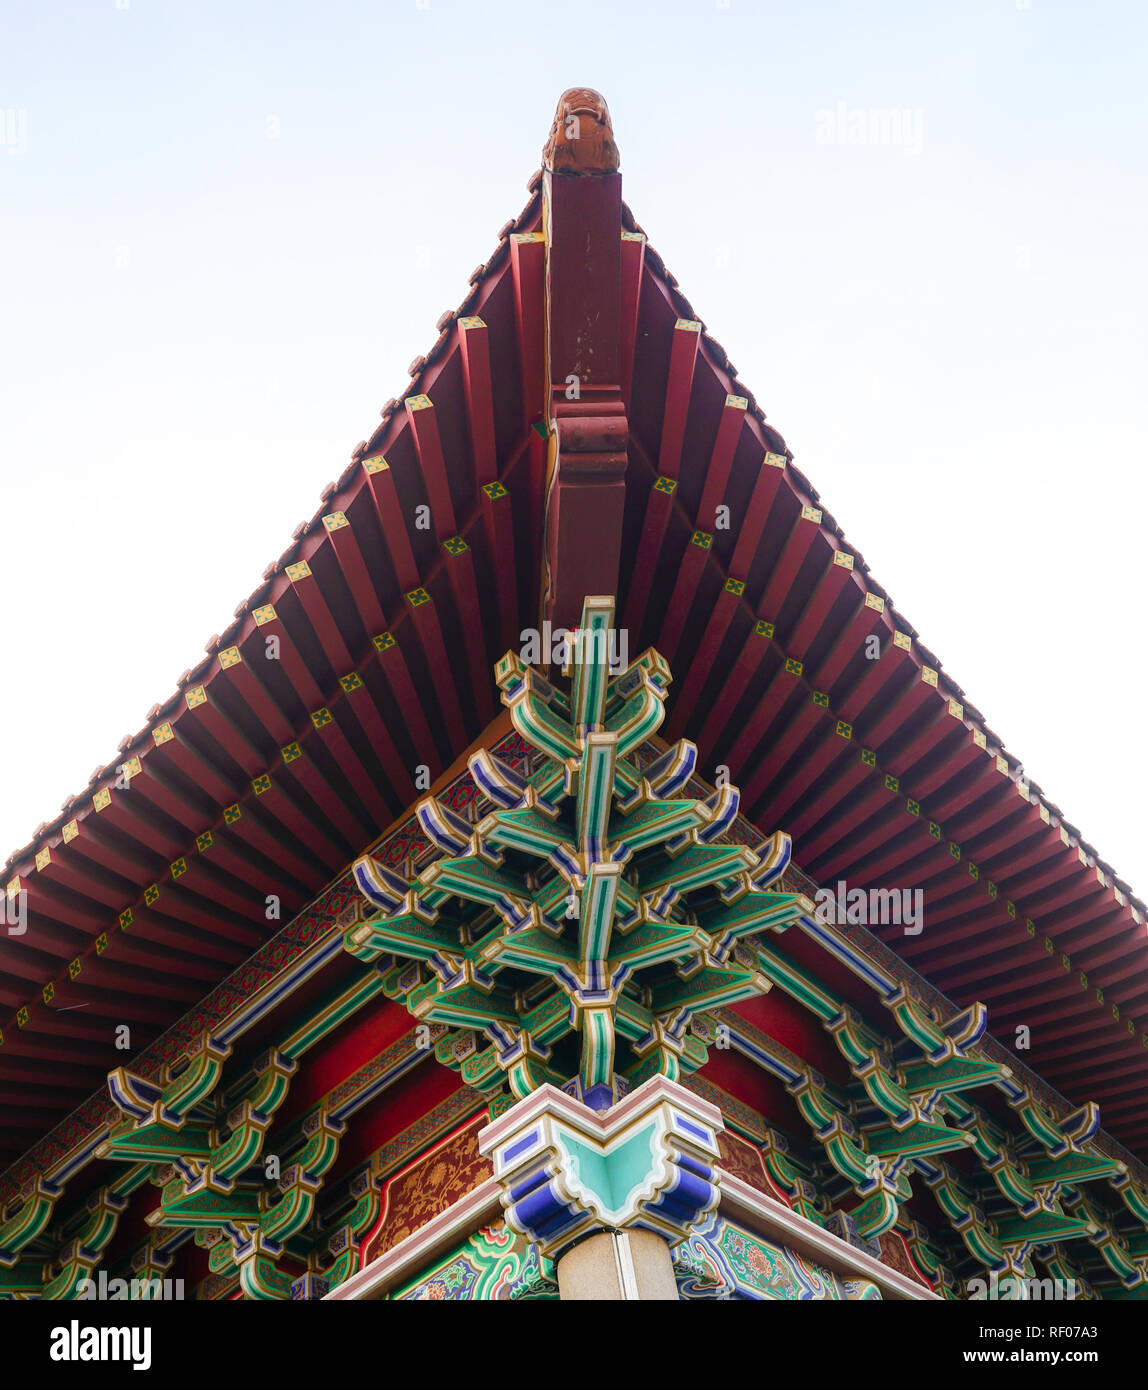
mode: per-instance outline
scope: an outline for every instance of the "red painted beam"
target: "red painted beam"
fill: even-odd
[[[1128,1006],[1125,1011],[1138,1014],[1148,1012],[1148,974],[1136,958],[1130,961],[1127,956],[1111,951],[1094,953],[1089,949],[1071,956],[1074,968],[1082,968],[1091,984],[1107,990],[1109,1001]]]
[[[823,774],[840,761],[842,773],[853,760],[849,758],[850,751],[857,751],[850,736],[840,731],[851,727],[841,721],[834,720],[824,725],[820,742],[808,752],[792,770],[792,774],[783,778],[776,787],[767,788],[764,800],[768,814],[774,824],[778,824],[807,793]]]
[[[161,1032],[170,1020],[171,1010],[160,1007],[154,1007],[144,1002],[137,988],[122,987],[113,991],[101,988],[87,991],[93,1011],[121,1022],[152,1025]],[[60,1061],[67,1061],[70,1056],[74,1056],[74,1049],[60,1052]]]
[[[936,847],[927,830],[927,825],[906,813],[904,800],[899,794],[899,789],[886,781],[885,788],[894,794],[887,813],[865,828],[864,832],[851,837],[844,854],[849,874],[859,883],[882,884],[894,877],[912,877],[913,886],[920,887],[937,873],[946,871],[951,864],[946,855],[943,862],[932,859]]]
[[[150,879],[155,856],[134,843],[122,844],[120,837],[107,822],[101,828],[94,810],[89,810],[86,814],[77,816],[62,827],[62,841],[69,855],[79,855],[85,858],[96,871],[109,871],[119,875],[134,885]]]
[[[780,715],[783,706],[799,683],[802,671],[801,663],[788,658],[773,674],[725,758],[735,779],[740,778],[748,758],[765,737]]]
[[[315,868],[298,856],[297,839],[269,814],[263,815],[260,805],[256,802],[244,805],[236,804],[224,810],[224,823],[235,837],[268,860],[273,868],[281,867],[297,881],[312,891],[320,885]],[[328,864],[325,855],[316,855],[322,865]],[[304,841],[308,849],[315,851],[309,841]]]
[[[929,919],[931,924],[941,925],[958,918],[965,925],[977,922],[994,906],[999,905],[1004,910],[1004,896],[993,898],[985,892],[984,884],[971,878],[953,880],[952,891],[943,896],[929,896]]]
[[[682,449],[694,376],[701,343],[701,324],[697,321],[679,318],[674,326],[663,416],[658,462],[658,471],[661,476],[677,479],[679,475]]]
[[[711,750],[716,746],[733,713],[765,659],[774,630],[772,624],[759,618],[748,634],[728,676],[716,694],[713,705],[701,728],[697,741],[700,747]]]
[[[1008,971],[1002,971],[1002,961],[982,954],[978,961],[964,964],[959,973],[960,986],[966,990],[974,990],[990,1008],[993,1000],[1006,999],[1020,988],[1027,999],[1032,999],[1034,1011],[1041,998],[1041,992],[1051,981],[1062,982],[1065,975],[1057,954],[1046,954],[1035,938],[1025,937],[1020,950],[1013,953],[1014,963]],[[1075,981],[1069,980],[1070,987]]]
[[[673,666],[685,621],[693,609],[698,587],[711,560],[712,534],[697,529],[691,536],[681,559],[656,646],[661,655]]]
[[[921,667],[915,682],[894,695],[886,686],[885,697],[880,711],[865,709],[855,721],[867,746],[877,750],[890,738],[913,719],[917,712],[937,698],[935,683],[938,675],[929,668]]]
[[[1013,835],[1019,825],[1023,827],[1022,834],[1033,834],[1034,824],[1031,816],[1016,817],[1019,810],[1033,811],[1027,799],[1019,794],[1016,784],[1008,778],[1005,758],[990,753],[977,768],[975,780],[967,787],[936,798],[931,804],[936,816],[952,823],[962,842],[971,845],[987,834],[995,844],[1003,834]],[[1003,830],[1006,820],[1009,824],[1008,831]]]
[[[989,900],[988,910],[978,915],[975,922],[934,922],[926,904],[924,929],[921,935],[898,943],[897,951],[927,978],[932,978],[943,969],[950,969],[956,974],[964,961],[981,959],[990,950],[1018,947],[1023,937],[1023,923],[1009,917],[1003,903]]]
[[[226,804],[235,798],[236,789],[210,760],[196,749],[171,721],[164,721],[151,729],[152,749],[147,759],[147,764],[173,768],[203,791],[215,805]],[[237,659],[241,660],[237,648],[233,648]]]
[[[404,403],[430,508],[431,531],[440,543],[456,535],[458,531],[434,405],[426,394],[407,397]]]
[[[1110,899],[1108,904],[1080,906],[1066,915],[1059,911],[1049,914],[1055,929],[1069,942],[1090,940],[1094,934],[1098,941],[1105,941],[1114,937],[1119,938],[1126,935],[1129,941],[1143,943],[1146,929],[1132,918],[1127,905],[1122,906]],[[1086,927],[1086,932],[1078,931],[1081,926]]]
[[[776,498],[785,477],[786,460],[782,455],[766,452],[761,463],[738,535],[730,565],[729,575],[742,578],[749,575]],[[759,608],[759,617],[763,610]]]
[[[247,950],[252,950],[263,944],[267,931],[252,929],[249,921],[230,912],[223,911],[209,899],[200,900],[193,894],[182,891],[179,885],[160,881],[145,890],[144,905],[153,907],[156,914],[198,929]]]
[[[906,768],[906,772],[911,775],[914,794],[919,801],[927,798],[967,769],[987,756],[983,748],[977,743],[974,731],[968,730],[964,739],[959,743],[948,748],[943,757],[930,767],[921,767],[916,764]],[[976,795],[984,795],[981,790]]]
[[[283,782],[275,780],[267,773],[252,782],[259,811],[274,819],[298,844],[306,846],[332,873],[348,860],[347,848],[303,813],[289,793]]]
[[[548,219],[547,272],[547,314],[550,381],[552,392],[564,398],[571,377],[577,379],[582,401],[604,397],[620,401],[621,243],[621,179],[617,173],[586,175],[544,172],[544,200]]]
[[[836,544],[831,537],[827,537],[829,553],[827,566],[818,577],[786,644],[788,652],[804,661],[810,648],[828,619],[836,601],[846,586],[855,582],[853,576],[854,557]]]
[[[825,720],[825,713],[810,697],[772,743],[766,753],[756,764],[747,781],[743,770],[741,785],[745,806],[754,808],[765,791],[808,737]]]
[[[695,520],[696,529],[708,532],[716,531],[717,508],[723,502],[734,458],[745,420],[748,403],[747,398],[730,394],[726,397],[707,468],[704,485]]]
[[[1105,1021],[1106,1029],[1116,1024],[1110,1012],[1081,989],[1077,977],[1077,973],[1074,968],[1070,973],[1054,972],[1043,982],[1033,975],[1030,989],[1023,980],[1014,980],[1010,991],[1006,982],[992,986],[1000,1003],[997,1007],[1020,1020],[1039,1018],[1046,1039],[1050,1036],[1059,1041],[1075,1024],[1087,1030],[1097,1020]],[[1076,1061],[1074,1057],[1071,1070],[1075,1075]],[[1109,1003],[1116,1002],[1113,996],[1106,996]],[[1048,958],[1059,962],[1059,955]],[[1077,1058],[1084,1051],[1079,1048]]]
[[[934,859],[929,852],[932,843],[918,823],[907,816],[902,798],[886,783],[886,790],[894,794],[887,810],[864,827],[865,834],[854,833],[829,856],[826,867],[835,874],[847,876],[859,885],[865,883],[884,885],[895,880],[909,882],[915,887],[923,887],[929,880],[945,870],[947,864]]]
[[[286,566],[285,573],[293,592],[319,640],[325,656],[336,674],[351,670],[354,663],[339,626],[308,563],[303,560]],[[281,606],[285,595],[280,595]]]
[[[393,702],[393,710],[380,709],[385,721],[400,720],[405,722],[420,761],[426,764],[434,777],[443,769],[423,706],[424,702],[417,693],[403,651],[393,633],[386,631],[372,638],[377,668],[383,677]],[[367,729],[366,717],[356,705],[357,716]],[[413,781],[414,770],[408,767],[404,772],[408,781]],[[411,626],[408,630],[412,639],[418,640],[417,630]],[[381,747],[386,752],[385,743]]]
[[[605,387],[590,402],[555,402],[553,473],[547,497],[546,523],[547,586],[545,616],[554,626],[576,628],[586,594],[616,594],[618,586],[628,457],[628,425],[619,399],[610,400]]]
[[[545,236],[540,232],[511,234],[510,252],[514,291],[516,324],[523,384],[523,424],[528,426],[535,420],[548,417],[548,389],[544,342],[546,259]]]
[[[267,864],[265,858],[250,845],[233,834],[228,821],[223,819],[195,839],[195,858],[207,860],[208,872],[225,874],[245,885],[273,871],[281,884],[281,891],[285,897],[306,900],[307,890],[303,883],[293,876],[285,863]],[[242,808],[237,803],[225,808],[225,817],[242,816]]]
[[[858,804],[835,817],[811,840],[802,842],[801,860],[813,877],[819,879],[822,875],[812,869],[822,857],[828,855],[848,839],[858,826],[866,823],[889,808],[890,799],[896,795],[888,790],[880,778],[874,776],[873,783],[865,792]]]
[[[283,617],[272,604],[264,604],[251,611],[255,626],[239,644],[249,662],[267,658],[267,654],[271,652],[306,710],[319,708],[324,702],[323,694],[291,636]]]
[[[960,702],[942,697],[931,708],[929,721],[909,741],[892,743],[883,754],[882,763],[885,768],[903,778],[922,761],[936,754],[943,748],[970,746],[977,751],[963,722]],[[919,790],[914,782],[914,791]]]
[[[1008,866],[1007,882],[1013,895],[1022,897],[1027,901],[1032,901],[1052,888],[1059,887],[1066,895],[1075,887],[1088,893],[1097,887],[1095,880],[1086,877],[1075,855],[1058,855],[1054,853],[1045,857],[1029,871],[1019,868],[1015,872],[1012,865]],[[1064,901],[1072,901],[1069,896]]]
[[[872,772],[872,766],[865,761],[866,750],[858,749],[854,758],[845,761],[833,783],[807,803],[803,801],[798,804],[797,812],[789,821],[788,828],[795,841],[801,840],[801,856],[804,861],[807,846],[804,837],[822,822],[836,807],[845,803],[859,786],[868,780]]]
[[[416,588],[420,582],[405,520],[399,501],[390,465],[381,454],[365,460],[362,465],[384,538],[388,556],[394,568],[399,587],[403,591]]]
[[[1049,888],[1030,894],[1025,890],[1027,900],[1031,902],[1033,910],[1054,924],[1060,922],[1060,915],[1069,911],[1082,900],[1090,904],[1092,920],[1105,916],[1108,910],[1117,906],[1111,894],[1111,888],[1103,886],[1088,872],[1076,872],[1070,882],[1053,885]]]
[[[462,536],[454,536],[444,543],[445,571],[460,624],[469,671],[469,692],[477,710],[479,722],[483,727],[493,719],[495,712],[491,691],[492,685],[491,664],[487,656],[472,552]]]
[[[854,581],[863,597],[860,605],[830,645],[815,671],[811,671],[810,679],[817,688],[828,693],[832,691],[847,665],[861,652],[865,651],[867,640],[872,636],[878,636],[882,647],[891,640],[893,630],[890,620],[884,616],[884,600],[877,595],[865,592],[859,588],[861,582],[854,572]]]
[[[219,862],[211,863],[199,852],[190,856],[181,856],[170,865],[168,870],[171,880],[209,902],[217,904],[242,918],[256,921],[261,924],[266,920],[263,895],[253,893],[246,881],[242,880],[233,885],[215,865]]]
[[[484,485],[481,492],[483,522],[493,563],[499,615],[500,645],[504,651],[516,646],[519,633],[515,541],[513,526],[513,510],[508,489],[500,482],[494,481]]]
[[[646,238],[643,233],[622,230],[621,234],[620,337],[619,379],[622,398],[628,409],[632,385],[633,368],[645,256]]]
[[[218,652],[219,670],[215,680],[206,690],[221,693],[228,689],[245,706],[265,736],[265,746],[273,741],[277,746],[294,738],[294,728],[258,678],[259,673],[268,671],[275,656],[275,647],[262,645],[256,640],[249,643],[252,664],[245,660],[237,645]],[[224,732],[219,741],[226,737],[229,741],[224,745],[234,758],[231,740],[236,739],[235,747],[249,749],[251,756],[241,765],[251,776],[267,767],[268,760],[263,747],[256,747],[240,729],[233,727],[220,699],[219,712]],[[233,789],[230,795],[218,799],[217,805],[226,804],[235,798]]]
[[[354,529],[345,511],[336,511],[322,517],[328,539],[366,631],[370,633],[378,631],[386,626],[386,620],[365,558]],[[415,569],[411,558],[411,570]]]
[[[731,578],[726,581],[713,606],[698,649],[688,666],[685,680],[675,694],[665,729],[665,737],[672,742],[683,735],[686,723],[692,713],[702,687],[713,669],[730,624],[739,606],[744,588],[743,581]]]
[[[1012,896],[1012,885],[1017,885],[1017,892],[1023,891],[1019,886],[1030,870],[1039,869],[1046,873],[1051,862],[1069,873],[1073,872],[1076,866],[1075,857],[1059,839],[1039,835],[1021,849],[1005,856],[997,853],[995,845],[989,845],[982,861],[992,876],[999,877],[998,881],[1009,884]]]
[[[1099,1099],[1098,1092],[1106,1092],[1118,1099],[1123,1099],[1143,1089],[1144,1062],[1141,1047],[1129,1050],[1129,1054],[1124,1060],[1117,1062],[1107,1058],[1091,1063],[1081,1061],[1073,1066],[1073,1077],[1080,1090],[1091,1098]]]
[[[1124,1066],[1120,1067],[1113,1057],[1112,1071],[1099,1071],[1091,1073],[1093,1079],[1087,1090],[1088,1098],[1095,1098],[1102,1108],[1102,1119],[1107,1127],[1119,1117],[1140,1120],[1144,1114],[1143,1048],[1131,1046],[1132,1039],[1126,1035],[1126,1043],[1120,1050]],[[1108,1049],[1111,1057],[1118,1045],[1109,1040]],[[1117,1027],[1113,1036],[1118,1039],[1121,1031]],[[1076,1081],[1074,1068],[1074,1082],[1079,1087],[1082,1083]]]
[[[493,409],[493,393],[488,325],[478,316],[468,316],[457,320],[464,387],[476,481],[480,487],[495,481],[497,477],[497,464]]]
[[[1047,1069],[1050,1076],[1060,1074],[1073,1075],[1078,1058],[1111,1054],[1113,1046],[1121,1047],[1120,1028],[1102,1006],[1098,1006],[1087,1026],[1081,1026],[1063,1034],[1058,1029],[1052,1042],[1042,1047],[1042,1065]],[[1142,1092],[1144,1088],[1142,1084],[1135,1089]]]
[[[328,707],[323,707],[310,716],[316,732],[315,736],[327,751],[354,791],[376,831],[390,823],[394,814],[390,805],[361,761],[337,721],[335,713]],[[338,703],[346,708],[346,701]]]
[[[409,616],[421,642],[430,668],[435,693],[449,737],[452,750],[459,752],[470,743],[461,711],[453,672],[433,599],[427,590],[421,587],[405,594]],[[428,745],[425,761],[429,763],[434,747],[432,740]]]
[[[620,383],[622,251],[621,180],[616,172],[573,173],[548,167],[543,171],[543,202],[547,226],[546,337],[550,399],[547,416],[552,429],[546,491],[543,617],[558,627],[576,627],[586,594],[617,594],[629,435]]]
[[[328,783],[321,769],[315,764],[303,742],[295,741],[281,748],[282,767],[276,777],[286,787],[295,786],[299,794],[292,799],[302,808],[314,807],[316,816],[328,829],[327,838],[338,847],[341,843],[329,832],[334,829],[354,852],[358,850],[369,832],[369,827],[362,824],[342,799]]]
[[[117,765],[118,781],[123,781],[123,791],[139,798],[155,809],[144,812],[150,817],[157,811],[167,817],[187,833],[193,833],[201,828],[211,809],[206,799],[197,797],[194,804],[177,784],[163,777],[162,770],[147,757],[145,748],[145,757],[123,757],[123,761]]]
[[[128,931],[131,936],[163,947],[189,951],[197,956],[218,962],[226,969],[234,965],[242,955],[242,951],[231,939],[202,933],[190,932],[185,924],[163,916],[152,908],[136,904],[131,908],[132,920]],[[126,936],[113,922],[108,924],[108,950],[114,958],[118,955],[120,941]],[[217,971],[216,978],[220,978],[222,972]]]
[[[157,969],[155,964],[145,966],[112,960],[104,956],[86,962],[81,981],[77,981],[75,986],[76,1002],[82,1002],[82,996],[91,997],[93,989],[105,989],[116,995],[141,995],[147,998],[167,999],[188,1007],[201,999],[203,990],[185,969],[172,970],[170,962],[166,971]],[[58,990],[57,997],[68,1003],[63,993]]]
[[[210,694],[207,685],[197,685],[184,692],[183,726],[201,730],[219,745],[250,779],[260,773],[266,765],[265,753],[253,743],[246,732],[234,723],[222,705]],[[169,859],[174,856],[169,853],[164,856]]]
[[[102,874],[87,860],[75,854],[68,854],[62,842],[43,848],[36,856],[36,881],[54,885],[78,894],[91,901],[117,910],[123,905],[125,894],[124,885],[117,885],[107,874]]]
[[[1051,1020],[1050,1035],[1055,1038],[1057,1047],[1042,1051],[1042,1063],[1049,1066],[1054,1056],[1074,1057],[1082,1054],[1093,1036],[1100,1045],[1109,1047],[1120,1042],[1119,1025],[1101,1008],[1091,1017],[1082,1015],[1079,1019]],[[1032,1025],[1032,1020],[1018,1012],[1013,1015],[1017,1022]],[[1069,1062],[1062,1075],[1071,1075],[1071,1068],[1074,1063]],[[1110,1032],[1109,1039],[1105,1039],[1105,1032]]]
[[[181,842],[149,816],[139,798],[132,802],[132,791],[109,787],[98,789],[92,803],[103,823],[160,854],[165,861],[170,861],[180,850]]]
[[[60,1091],[76,1091],[85,1102],[92,1093],[71,1075],[71,1066],[53,1069],[54,1081],[47,1078],[47,1084],[22,1082],[15,1076],[7,1076],[7,1085],[0,1089],[0,1106],[4,1106],[4,1129],[8,1130],[8,1113],[21,1113],[28,1119],[36,1109],[56,1109],[60,1101]],[[107,1024],[98,1019],[86,1027],[64,1026],[58,1036],[78,1039],[88,1044],[107,1045]],[[28,1015],[28,1026],[21,1030],[25,1037],[34,1032],[40,1016],[54,1011],[40,1009],[36,1015]],[[37,1127],[38,1136],[52,1124],[42,1119]],[[97,1086],[99,1086],[99,1068],[93,1066]],[[74,1015],[80,1020],[83,1016],[83,1012]],[[49,1027],[57,1021],[50,1018]],[[3,1050],[7,1057],[7,1041]],[[15,1072],[14,1066],[8,1066],[8,1070]]]
[[[6,991],[14,980],[26,982],[15,990],[12,1007],[17,1007],[29,999],[38,997],[39,991],[47,981],[55,976],[69,958],[85,950],[90,939],[78,934],[65,937],[58,927],[50,936],[28,912],[28,932],[36,931],[36,937],[41,943],[37,950],[22,944],[13,945],[11,938],[6,942],[5,969],[0,981]]]
[[[394,792],[398,804],[406,806],[417,796],[413,778],[413,769],[407,767],[400,756],[382,715],[366,682],[356,671],[340,679],[346,698],[335,707],[336,717],[341,720],[346,716],[354,720],[367,744],[375,754]]]
[[[33,1034],[26,1029],[18,1032],[14,1028],[11,1034],[5,1029],[4,1062],[9,1070],[19,1058],[28,1067],[38,1086],[52,1087],[63,1072],[67,1074],[67,1083],[78,1077],[86,1097],[106,1084],[107,1067],[106,1059],[112,1052],[114,1034],[106,1030],[104,1046],[97,1051],[98,1044],[77,1045],[76,1041],[45,1031]],[[106,1061],[101,1065],[78,1061],[76,1053],[82,1050],[97,1057],[102,1050]],[[109,1012],[107,1016],[126,1023],[137,1016],[127,1008],[121,1011]],[[54,1011],[40,1004],[34,1015],[39,1023],[41,1015],[51,1015]],[[67,1092],[73,1088],[65,1082]],[[6,1115],[5,1132],[9,1128]]]
[[[821,511],[814,507],[805,504],[790,530],[758,606],[759,612],[769,615],[775,619],[787,597],[791,593],[799,571],[814,543],[820,534]]]
[[[527,473],[528,477],[527,495],[528,525],[527,545],[529,574],[536,579],[540,612],[544,581],[545,513],[550,444],[549,425],[541,420],[531,425],[528,437]]]
[[[626,599],[623,624],[630,633],[637,634],[641,631],[664,537],[673,508],[673,494],[677,486],[676,480],[668,477],[660,477],[655,480],[647,499],[644,522]]]

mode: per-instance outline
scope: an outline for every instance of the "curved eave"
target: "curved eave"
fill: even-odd
[[[536,427],[543,400],[544,250],[536,195],[474,276],[465,304],[439,321],[440,337],[373,433],[224,632],[114,761],[10,862],[3,880],[28,892],[28,932],[8,938],[0,989],[0,1090],[7,1154],[25,1149],[117,1066],[114,1025],[130,1022],[134,1047],[155,1037],[299,909],[416,796],[416,768],[434,778],[479,734],[496,708],[491,666],[538,613],[546,443]],[[1148,1005],[1143,906],[1033,787],[869,574],[745,388],[627,212],[622,294],[629,451],[618,602],[635,651],[653,643],[679,673],[665,733],[697,741],[704,766],[726,765],[751,819],[792,833],[796,859],[821,883],[924,889],[926,930],[914,938],[883,929],[888,943],[959,1004],[985,999],[1000,1038],[1022,1023],[1044,1039],[1033,1061],[1068,1097],[1102,1101],[1106,1128],[1133,1150],[1148,1152],[1148,1081],[1140,1078]],[[729,530],[716,525],[714,505],[729,506]],[[881,659],[865,658],[870,637],[879,638]]]

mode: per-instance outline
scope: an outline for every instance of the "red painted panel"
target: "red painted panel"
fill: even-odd
[[[698,1074],[749,1107],[764,1118],[765,1122],[789,1133],[800,1134],[803,1122],[792,1098],[788,1096],[780,1082],[763,1071],[748,1059],[732,1050],[721,1051],[711,1047],[706,1065],[701,1068]]]
[[[387,1090],[351,1120],[340,1148],[339,1158],[327,1180],[328,1184],[390,1140],[410,1127],[423,1115],[462,1087],[462,1082],[457,1074],[431,1059]]]
[[[731,1010],[748,1021],[832,1079],[848,1079],[840,1053],[817,1019],[801,1004],[775,986],[767,995],[759,996],[731,1006]]]
[[[394,1001],[384,999],[377,1003],[365,1005],[329,1038],[300,1060],[300,1073],[292,1083],[288,1098],[279,1114],[278,1123],[307,1109],[355,1071],[411,1030],[415,1023],[407,1009]]]

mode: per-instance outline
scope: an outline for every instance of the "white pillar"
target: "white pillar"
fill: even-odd
[[[678,1301],[679,1296],[673,1271],[670,1245],[654,1232],[630,1230],[598,1233],[582,1240],[558,1260],[556,1269],[561,1300],[650,1301]]]

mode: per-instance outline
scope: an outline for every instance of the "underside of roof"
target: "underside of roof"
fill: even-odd
[[[618,174],[571,171],[559,189],[533,177],[526,209],[506,227],[460,308],[440,318],[438,338],[320,506],[168,702],[6,867],[8,926],[0,975],[0,1163],[11,1164],[96,1091],[125,1059],[116,1030],[128,1025],[133,1056],[169,1029],[306,905],[457,761],[500,711],[492,667],[531,630],[576,624],[584,594],[613,594],[631,653],[654,645],[675,672],[663,736],[696,742],[703,776],[737,783],[748,819],[792,836],[794,863],[827,889],[923,890],[923,931],[869,922],[869,930],[958,1006],[986,1003],[993,1035],[1073,1103],[1099,1102],[1105,1130],[1130,1151],[1148,1158],[1148,960],[1143,949],[1144,907],[1029,781],[868,572],[622,202]]]

